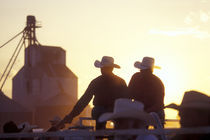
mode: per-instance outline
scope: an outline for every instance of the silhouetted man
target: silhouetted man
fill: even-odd
[[[93,80],[91,82],[83,95],[76,104],[71,112],[61,121],[57,127],[65,123],[71,123],[74,117],[80,114],[83,110],[89,103],[94,96],[93,103],[94,107],[92,110],[92,118],[96,120],[96,129],[105,129],[106,122],[100,123],[98,121],[99,116],[104,113],[107,112],[112,112],[113,110],[114,103],[116,99],[121,98],[126,96],[127,85],[123,79],[117,76],[112,73],[114,67],[115,68],[120,68],[120,66],[116,64],[114,64],[114,60],[113,58],[108,56],[104,56],[101,61],[96,60],[94,66],[101,69],[101,75],[96,78]]]
[[[149,113],[150,112],[156,112],[158,115],[162,123],[163,124],[164,124],[165,114],[163,108],[164,110],[164,94],[165,96],[164,90],[164,86],[162,82],[158,77],[153,74],[153,69],[155,68],[159,68],[160,70],[160,67],[154,65],[154,58],[148,57],[144,57],[142,61],[143,62],[135,62],[134,66],[139,69],[140,69],[140,72],[135,73],[132,77],[129,83],[128,87],[129,91],[129,95],[134,99],[143,103],[145,107],[145,111]]]
[[[209,127],[210,125],[210,97],[202,93],[195,91],[187,91],[189,92],[185,92],[181,105],[171,104],[165,107],[175,109],[179,111],[180,120],[181,128],[194,128],[198,130],[199,130],[199,127]],[[172,140],[209,140],[210,138],[210,134],[202,134],[202,131],[199,135],[199,133],[193,134],[180,134],[173,137]]]

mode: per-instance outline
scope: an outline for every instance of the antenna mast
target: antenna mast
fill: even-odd
[[[37,26],[35,16],[33,16],[29,15],[28,17],[27,15],[27,21],[26,26],[23,31],[22,31],[16,35],[8,41],[2,45],[0,47],[1,48],[3,47],[20,35],[23,34],[20,41],[19,42],[17,46],[4,71],[0,78],[0,84],[2,81],[2,84],[0,86],[0,91],[1,91],[9,75],[12,68],[13,67],[16,60],[19,54],[22,47],[24,46],[26,48],[25,40],[26,41],[27,39],[28,45],[27,43],[28,48],[30,45],[35,46],[40,46],[40,43],[37,41],[36,36],[36,30],[34,29],[39,28],[42,26]],[[28,59],[30,59],[30,53],[28,49]],[[28,60],[28,65],[31,66],[30,64],[30,60]],[[6,73],[6,77],[4,79],[4,77]]]
[[[36,36],[36,28],[38,28],[42,26],[38,26],[37,27],[36,22],[35,16],[27,16],[27,21],[25,29],[24,28],[25,34],[25,40],[26,38],[28,42],[28,46],[33,45],[41,44],[37,41]]]

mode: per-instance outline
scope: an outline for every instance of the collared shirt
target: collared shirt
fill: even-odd
[[[156,112],[162,110],[164,106],[164,86],[162,82],[157,76],[153,75],[151,71],[140,71],[142,72],[138,72],[133,75],[128,86],[129,94],[131,97],[132,98],[138,101],[141,101],[144,105],[145,110],[148,112]]]
[[[126,98],[127,96],[127,86],[124,80],[121,78],[113,74],[111,75],[102,75],[98,77],[91,81],[91,82],[86,90],[84,94],[79,100],[74,107],[71,113],[69,114],[73,117],[74,117],[80,114],[85,107],[89,104],[90,100],[94,97],[93,101],[93,105],[96,106],[101,106],[109,108],[113,108],[115,100],[119,98]]]

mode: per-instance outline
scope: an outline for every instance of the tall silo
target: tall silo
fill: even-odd
[[[48,46],[43,45],[39,44],[36,38],[35,30],[37,26],[36,25],[36,21],[34,16],[27,16],[27,27],[24,29],[27,31],[26,36],[28,43],[28,47],[25,48],[25,62],[23,67],[19,71],[13,78],[12,99],[34,112],[35,116],[40,115],[40,116],[44,114],[36,114],[37,110],[41,107],[40,105],[44,104],[43,108],[49,105],[53,106],[49,99],[58,96],[68,96],[69,102],[62,105],[62,100],[66,98],[58,98],[59,102],[60,102],[59,106],[68,106],[71,108],[72,104],[73,106],[77,100],[78,77],[66,66],[66,54],[65,50],[60,47]],[[53,105],[56,109],[59,105]],[[49,116],[47,118],[51,118],[54,116]],[[62,115],[65,113],[57,114],[58,115]],[[36,121],[36,118],[33,119]],[[48,111],[46,108],[46,112]]]

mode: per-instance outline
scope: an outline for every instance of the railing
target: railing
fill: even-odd
[[[169,138],[166,136],[170,136],[178,134],[210,134],[210,126],[208,127],[187,128],[164,128],[162,127],[157,115],[154,113],[152,113],[153,118],[155,119],[157,124],[157,128],[155,129],[136,129],[116,130],[112,129],[100,130],[95,131],[93,126],[84,126],[83,123],[84,120],[93,120],[92,118],[86,117],[80,117],[79,124],[79,126],[74,127],[70,127],[70,128],[66,130],[62,130],[54,132],[43,132],[43,129],[40,133],[39,129],[33,129],[35,130],[31,133],[21,133],[23,132],[17,133],[8,133],[0,134],[0,139],[3,138],[34,138],[38,139],[45,140],[52,137],[61,137],[65,139],[63,140],[95,140],[95,137],[98,136],[106,137],[113,136],[135,135],[145,135],[149,134],[160,135],[162,140],[166,140]],[[179,120],[165,120],[174,122],[173,121],[177,122]]]
[[[118,130],[99,130],[95,131],[89,130],[66,130],[54,132],[50,132],[32,133],[14,133],[0,134],[0,138],[33,138],[40,137],[38,138],[61,137],[68,137],[72,138],[75,137],[84,138],[82,137],[90,138],[94,139],[94,137],[99,136],[113,136],[132,135],[140,135],[147,134],[162,135],[166,135],[185,134],[210,134],[210,127],[201,127],[197,128],[189,128],[171,129],[156,129],[152,130],[142,129],[136,129]]]

